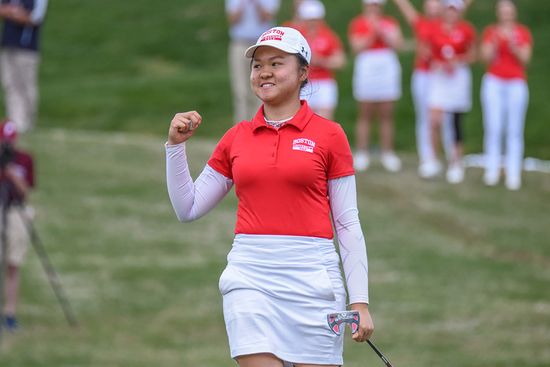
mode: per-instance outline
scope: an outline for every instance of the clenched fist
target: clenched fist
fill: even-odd
[[[186,141],[191,137],[202,122],[202,117],[198,112],[194,111],[187,111],[189,112],[178,113],[175,115],[171,122],[168,135],[168,145],[174,145],[182,143]]]

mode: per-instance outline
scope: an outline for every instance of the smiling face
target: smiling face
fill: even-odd
[[[297,56],[269,46],[261,46],[256,49],[252,60],[251,71],[251,86],[254,92],[265,104],[274,105],[280,105],[292,101],[299,100],[300,89],[302,82],[307,79],[307,68],[299,64]]]

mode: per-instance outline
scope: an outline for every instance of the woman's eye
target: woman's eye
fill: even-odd
[[[260,64],[254,64],[253,67],[253,69],[259,69],[260,68]]]

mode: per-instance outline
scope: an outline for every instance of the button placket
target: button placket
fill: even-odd
[[[281,129],[277,130],[276,138],[275,139],[273,149],[273,153],[272,157],[273,159],[273,163],[277,163],[277,159],[279,154],[280,136],[280,130]]]

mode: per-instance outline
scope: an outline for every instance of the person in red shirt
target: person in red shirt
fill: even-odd
[[[227,131],[218,143],[206,166],[195,182],[190,177],[186,154],[186,142],[202,124],[202,116],[195,111],[176,114],[170,124],[166,149],[166,169],[168,192],[178,219],[185,222],[196,220],[214,208],[234,185],[238,203],[234,242],[228,257],[228,263],[220,278],[219,288],[223,298],[223,308],[231,354],[241,367],[297,365],[339,366],[343,364],[343,338],[334,334],[327,323],[327,313],[345,309],[346,303],[361,314],[360,330],[352,336],[355,341],[364,342],[371,336],[374,327],[368,308],[368,270],[365,244],[358,215],[352,155],[345,133],[340,125],[314,113],[306,101],[300,100],[300,91],[307,82],[312,54],[310,47],[299,31],[286,27],[275,27],[262,34],[255,45],[246,50],[246,56],[251,58],[251,87],[263,104],[251,121],[242,121]],[[339,241],[341,260],[334,249],[333,223]],[[341,261],[350,298],[347,302],[344,282],[339,269]]]
[[[393,0],[409,25],[412,27],[416,43],[415,65],[411,80],[411,89],[416,117],[416,141],[419,160],[418,173],[420,177],[429,178],[441,168],[434,164],[434,154],[430,137],[429,111],[427,98],[430,88],[431,74],[430,70],[431,52],[429,41],[430,35],[441,20],[441,12],[442,8],[440,0],[423,0],[423,13],[419,12],[409,0]],[[445,115],[445,120],[442,127],[442,141],[445,152],[449,155],[452,148],[452,133],[449,124],[449,115]],[[465,4],[467,8],[473,0],[468,0]]]
[[[481,58],[488,66],[487,72],[483,78],[481,90],[481,95],[484,123],[484,131],[485,169],[484,181],[486,185],[493,186],[499,182],[501,164],[502,136],[506,136],[506,153],[504,164],[506,175],[506,187],[511,190],[518,190],[521,186],[521,175],[523,155],[523,133],[529,95],[526,79],[526,66],[530,61],[532,53],[532,39],[529,29],[525,26],[517,22],[517,10],[515,4],[509,0],[499,0],[496,9],[497,23],[489,26],[483,32],[481,48]]]
[[[354,165],[357,170],[362,171],[367,169],[370,163],[368,148],[371,122],[377,113],[380,121],[381,151],[381,162],[385,169],[392,172],[400,171],[401,162],[394,151],[394,127],[393,114],[395,102],[401,97],[401,67],[395,51],[402,46],[403,39],[398,22],[393,18],[384,15],[383,10],[384,0],[363,0],[363,12],[351,21],[348,32],[349,40],[353,52],[356,56],[354,65],[353,90],[354,97],[358,102],[358,118],[356,128],[356,152],[354,156]]]
[[[335,77],[334,72],[342,68],[345,64],[346,58],[341,41],[334,31],[332,30],[324,20],[325,10],[323,3],[317,0],[303,0],[298,8],[298,15],[301,22],[299,26],[293,28],[297,29],[302,33],[312,49],[312,58],[310,66],[308,87],[302,90],[302,98],[308,101],[309,106],[319,115],[328,119],[333,119],[335,110],[338,102],[338,87]]]
[[[20,268],[28,248],[29,238],[28,231],[24,220],[30,220],[32,216],[32,209],[26,204],[29,193],[34,184],[34,167],[32,155],[15,147],[17,136],[16,126],[14,122],[7,120],[0,124],[0,204],[5,211],[0,216],[7,215],[0,222],[0,232],[6,220],[5,244],[7,252],[5,273],[4,292],[3,296],[5,297],[2,314],[4,318],[3,323],[7,330],[14,331],[18,326],[16,314],[20,276]],[[0,249],[0,260],[3,255],[2,247]],[[21,212],[28,218],[23,219]]]
[[[466,3],[462,0],[445,0],[442,19],[430,34],[429,40],[432,56],[430,66],[432,74],[428,102],[430,110],[430,117],[432,148],[434,153],[433,166],[441,167],[437,157],[439,142],[440,130],[444,120],[445,113],[453,113],[454,139],[454,144],[446,175],[447,181],[454,184],[462,182],[464,178],[464,169],[462,161],[463,151],[463,137],[461,120],[464,113],[471,109],[472,99],[472,79],[470,65],[476,59],[475,46],[476,33],[473,26],[462,18]],[[433,171],[433,177],[439,173],[439,169]]]
[[[283,23],[282,22],[282,26],[296,28],[300,26],[302,20],[300,18],[298,12],[298,10],[301,4],[304,0],[293,0],[292,7],[293,10],[292,15],[292,19]]]

